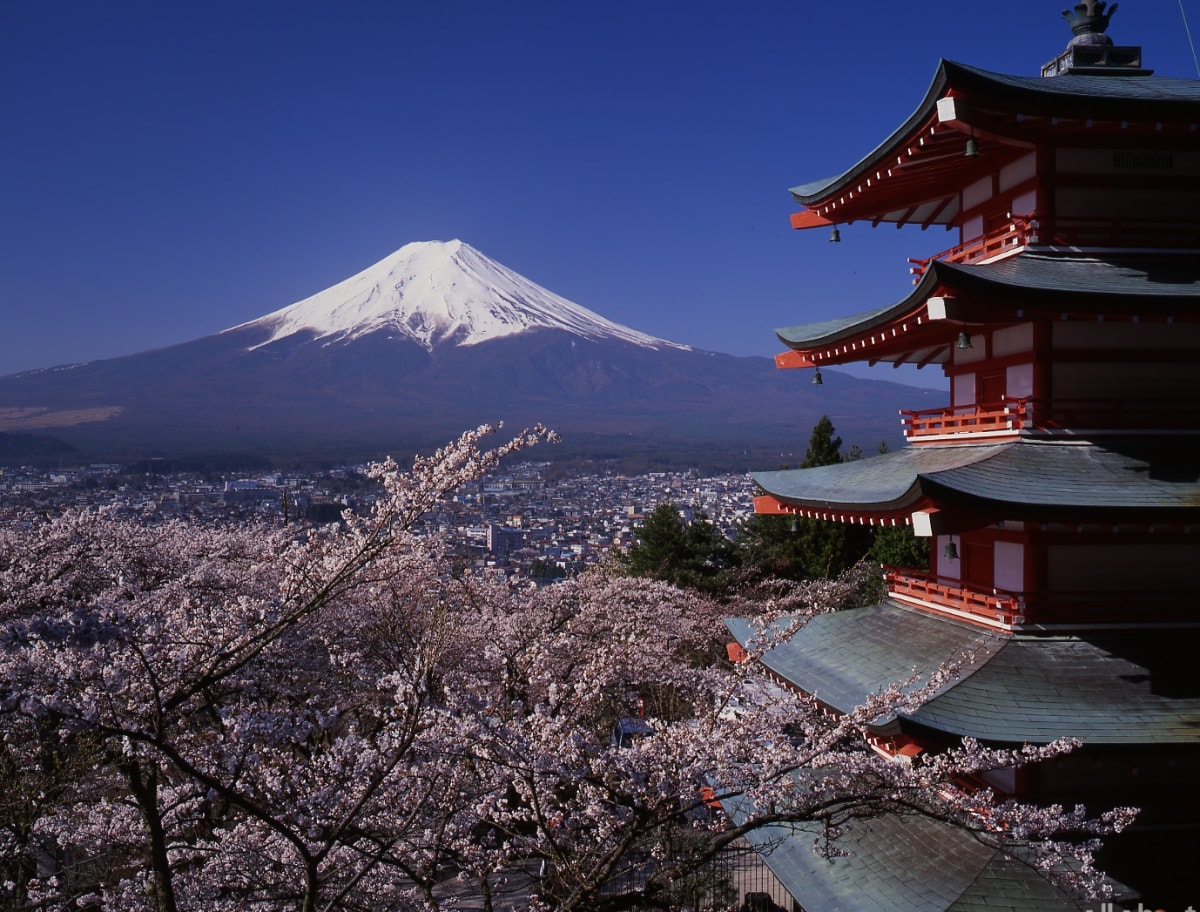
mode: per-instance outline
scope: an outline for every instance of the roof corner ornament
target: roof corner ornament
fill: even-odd
[[[1111,17],[1118,7],[1118,3],[1113,3],[1110,9],[1106,10],[1107,3],[1102,0],[1081,0],[1071,9],[1062,11],[1063,18],[1067,20],[1075,37],[1070,41],[1069,46],[1086,45],[1112,45],[1112,39],[1105,35]]]

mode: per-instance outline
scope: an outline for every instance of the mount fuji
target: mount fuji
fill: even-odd
[[[688,348],[618,325],[553,293],[510,270],[457,239],[449,242],[413,242],[354,276],[288,307],[233,329],[262,328],[271,334],[263,346],[298,333],[311,333],[312,339],[346,343],[382,330],[419,344],[428,351],[445,344],[469,346],[539,329],[561,330],[592,341],[617,340],[648,348]]]
[[[810,429],[822,414],[829,414],[843,439],[870,448],[883,439],[898,442],[897,409],[930,406],[931,391],[825,371],[825,385],[815,388],[794,371],[777,371],[769,358],[744,358],[701,351],[617,324],[554,294],[458,241],[411,243],[352,277],[296,303],[202,339],[128,356],[0,377],[0,439],[55,437],[84,457],[99,460],[229,453],[265,456],[281,461],[369,458],[389,454],[400,457],[441,444],[469,426],[502,421],[513,430],[538,421],[553,426],[565,438],[553,458],[639,456],[648,461],[749,467],[797,448],[801,459]]]

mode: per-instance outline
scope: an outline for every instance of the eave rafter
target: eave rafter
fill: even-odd
[[[951,346],[945,324],[930,319],[923,299],[921,304],[901,315],[884,322],[861,327],[825,344],[796,347],[775,356],[776,366],[780,368],[809,368],[857,362],[879,363],[888,362],[898,366],[902,363],[915,363],[919,367],[947,362]]]
[[[792,215],[793,228],[807,228],[869,220],[874,227],[884,222],[894,223],[899,227],[916,221],[925,230],[936,223],[952,228],[957,218],[959,188],[999,169],[1025,152],[1030,143],[1020,137],[1002,138],[1000,132],[985,131],[996,141],[989,142],[980,156],[965,155],[965,139],[973,134],[970,125],[957,122],[941,123],[936,108],[914,131],[862,163],[862,171],[850,177],[825,199],[808,200],[806,211]]]
[[[845,524],[876,526],[903,526],[912,524],[912,515],[916,507],[910,507],[894,510],[880,510],[858,509],[842,506],[821,506],[790,503],[768,494],[764,494],[754,497],[754,508],[756,513],[766,515],[779,515],[839,522]],[[930,508],[929,504],[922,502],[921,509]]]
[[[927,230],[931,225],[936,224],[947,208],[954,201],[952,197],[947,197],[940,202],[923,221],[921,225],[922,230]]]
[[[959,213],[956,205],[960,189],[986,175],[993,174],[1031,150],[1049,143],[1070,143],[1075,136],[1082,142],[1139,143],[1152,134],[1157,141],[1172,140],[1182,148],[1193,146],[1200,132],[1193,102],[1180,92],[1146,99],[1118,91],[1074,94],[1060,92],[1053,80],[1014,80],[944,61],[918,110],[892,136],[838,179],[796,189],[795,200],[808,209],[792,218],[796,228],[864,221],[906,223],[918,220],[924,229],[934,224],[954,225]],[[966,154],[966,140],[974,140],[971,155]]]

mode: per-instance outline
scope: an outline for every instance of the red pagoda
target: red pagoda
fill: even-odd
[[[1151,909],[1200,905],[1200,879],[1191,861],[1200,842],[1200,675],[1190,667],[1200,654],[1200,96],[1200,81],[1160,78],[1141,66],[1141,48],[1114,45],[1104,33],[1115,6],[1087,1],[1064,13],[1076,37],[1038,76],[1008,76],[944,60],[918,109],[879,146],[840,176],[795,188],[794,227],[839,235],[839,224],[945,226],[957,243],[940,253],[911,261],[914,288],[898,304],[782,331],[778,367],[815,369],[858,361],[941,366],[951,384],[947,407],[901,413],[907,447],[878,457],[809,469],[757,473],[756,511],[880,526],[907,525],[932,540],[930,568],[886,568],[887,594],[882,604],[818,617],[765,660],[773,673],[837,711],[848,711],[878,687],[965,649],[978,657],[960,678],[914,713],[899,716],[879,731],[877,748],[903,759],[968,736],[1001,747],[1078,738],[1083,747],[1056,761],[988,776],[989,788],[1025,800],[1143,808],[1135,827],[1110,842],[1100,862]],[[1085,908],[986,852],[965,848],[957,836],[911,823],[876,823],[839,866],[785,848],[765,858],[803,910]],[[747,624],[729,623],[736,637],[749,635]]]

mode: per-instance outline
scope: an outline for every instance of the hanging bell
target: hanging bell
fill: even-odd
[[[813,385],[822,385],[823,381],[821,373],[818,367],[814,373],[812,381],[811,381]]]

